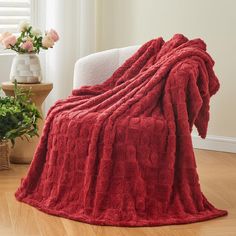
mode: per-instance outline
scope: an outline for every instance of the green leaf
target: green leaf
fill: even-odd
[[[31,90],[26,91],[17,87],[17,83],[15,81],[14,85],[14,89],[15,97],[0,97],[0,140],[7,140],[5,139],[11,140],[13,146],[15,138],[20,137],[27,137],[27,139],[37,135],[38,127],[37,123],[41,116],[35,105],[32,101],[31,97],[32,95]]]

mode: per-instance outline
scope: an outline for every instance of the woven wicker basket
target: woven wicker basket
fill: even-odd
[[[10,163],[9,158],[10,154],[10,150],[8,141],[0,141],[0,170],[9,169],[10,167]]]

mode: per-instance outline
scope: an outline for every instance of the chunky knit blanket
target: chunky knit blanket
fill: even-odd
[[[207,53],[205,43],[199,39],[189,40],[182,35],[178,34],[166,42],[161,38],[154,39],[145,44],[103,83],[95,86],[85,86],[73,91],[71,96],[64,100],[60,100],[52,107],[48,113],[43,133],[27,176],[23,180],[16,194],[18,200],[29,204],[47,213],[85,222],[102,225],[133,226],[145,226],[188,223],[206,220],[225,215],[226,211],[217,209],[208,202],[201,191],[196,166],[191,137],[191,131],[194,124],[197,128],[198,132],[201,137],[205,139],[209,117],[209,102],[211,95],[215,94],[219,88],[219,82],[213,70],[214,61]]]

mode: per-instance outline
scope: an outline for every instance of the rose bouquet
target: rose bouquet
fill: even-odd
[[[55,42],[57,42],[59,39],[58,33],[54,30],[52,29],[48,31],[46,31],[44,35],[39,29],[32,27],[29,23],[29,22],[24,21],[19,24],[19,33],[21,33],[17,36],[9,32],[4,32],[0,37],[0,42],[3,46],[6,49],[10,49],[20,54],[29,53],[39,53],[41,48],[46,50],[53,47]]]

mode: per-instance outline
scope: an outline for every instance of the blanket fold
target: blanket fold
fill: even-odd
[[[29,204],[47,213],[65,217],[89,223],[104,225],[131,226],[145,226],[188,223],[210,219],[221,216],[226,215],[226,211],[217,209],[209,203],[202,193],[200,188],[191,138],[191,130],[195,124],[201,137],[205,139],[209,117],[209,98],[219,90],[219,82],[213,70],[214,62],[207,52],[205,43],[200,39],[189,40],[182,35],[178,34],[166,42],[161,38],[154,39],[146,43],[104,82],[94,86],[84,86],[79,89],[75,89],[67,99],[59,101],[49,110],[41,139],[27,175],[23,180],[15,195],[18,200]]]

